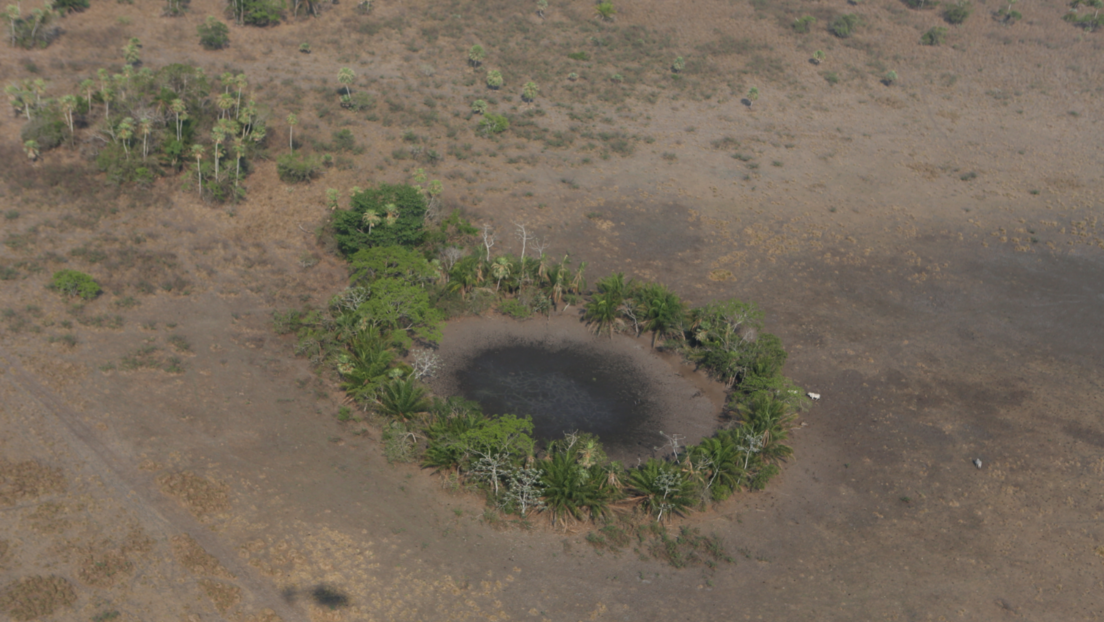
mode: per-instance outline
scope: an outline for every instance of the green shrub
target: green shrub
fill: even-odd
[[[840,38],[849,38],[853,34],[855,30],[862,22],[861,17],[856,14],[845,14],[837,17],[829,24],[829,31],[836,36]]]
[[[904,0],[904,2],[908,7],[919,10],[936,6],[938,2],[931,0]]]
[[[590,56],[587,52],[583,51],[576,51],[568,54],[568,58],[579,61],[590,61]]]
[[[507,116],[490,113],[483,116],[478,126],[478,132],[484,136],[490,136],[500,134],[509,128],[510,124]]]
[[[1094,31],[1099,27],[1104,25],[1104,15],[1101,14],[1100,9],[1104,7],[1104,3],[1100,0],[1074,0],[1071,4],[1072,10],[1064,16],[1064,20],[1090,32]],[[1080,14],[1077,10],[1078,5],[1083,5],[1095,9],[1091,14]]]
[[[86,300],[92,300],[101,293],[102,288],[90,275],[74,270],[60,270],[54,274],[49,287],[69,296],[78,296]]]
[[[524,319],[530,316],[532,312],[529,307],[515,299],[508,299],[499,304],[499,311],[515,319]]]
[[[31,119],[28,123],[24,125],[20,132],[21,140],[25,143],[30,140],[36,141],[40,152],[45,152],[58,146],[64,141],[68,128],[64,121],[47,114],[41,114]]]
[[[947,32],[947,28],[938,26],[930,29],[922,35],[920,41],[922,45],[931,46],[936,46],[944,44]]]
[[[350,210],[335,210],[331,220],[338,249],[344,256],[349,257],[361,249],[377,246],[415,246],[422,241],[426,206],[425,196],[418,188],[403,184],[394,185],[382,184],[376,188],[371,188],[353,195]],[[392,221],[388,223],[388,207],[392,208],[395,215]]]
[[[283,16],[285,5],[284,0],[230,0],[227,9],[227,15],[234,18],[239,24],[263,27],[279,23]]]
[[[356,148],[356,140],[352,133],[349,129],[344,129],[333,132],[332,136],[333,142],[333,149],[336,151],[354,151]]]
[[[89,8],[89,0],[53,0],[52,6],[54,10],[60,13],[80,12]]]
[[[504,83],[503,77],[500,71],[496,70],[491,70],[487,72],[486,82],[488,87],[496,90],[502,87]]]
[[[280,156],[277,161],[277,170],[280,180],[286,183],[301,183],[310,182],[321,174],[320,165],[317,158],[299,153],[289,153]]]
[[[373,109],[376,105],[376,101],[369,93],[363,92],[359,92],[350,96],[342,96],[340,105],[344,108],[358,112]]]
[[[597,15],[602,19],[606,21],[611,21],[616,12],[612,2],[608,1],[599,2],[595,9]]]
[[[197,32],[201,46],[208,50],[218,50],[226,47],[229,42],[228,34],[229,30],[226,24],[221,22],[212,16],[208,16],[203,24],[200,24],[197,28]]]
[[[803,34],[808,33],[812,25],[816,22],[816,18],[810,15],[805,15],[795,20],[792,25],[793,30],[798,33]]]
[[[944,18],[948,23],[956,25],[963,23],[972,13],[973,9],[971,3],[967,0],[963,0],[955,4],[947,6],[944,11]]]

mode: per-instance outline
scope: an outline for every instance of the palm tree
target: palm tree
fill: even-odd
[[[69,94],[62,96],[59,100],[65,115],[66,120],[72,136],[74,130],[73,112],[77,104],[78,100],[76,96]]]
[[[759,91],[757,87],[753,87],[748,90],[747,98],[749,102],[749,108],[759,97]]]
[[[696,446],[692,447],[688,453],[690,465],[697,465],[695,473],[701,480],[703,493],[707,494],[715,501],[723,501],[740,486],[741,468],[739,462],[739,451],[730,435],[720,435],[704,439]]]
[[[362,218],[363,223],[368,226],[368,234],[370,237],[373,227],[381,224],[381,218],[376,210],[369,208],[363,213]]]
[[[681,330],[684,319],[684,307],[679,297],[662,284],[653,283],[643,287],[637,295],[642,311],[644,329],[653,332],[652,348],[654,348],[658,336],[671,334]]]
[[[220,111],[219,116],[220,119],[229,117],[229,110],[235,106],[235,99],[233,95],[229,93],[224,93],[217,98],[217,105]]]
[[[225,140],[226,136],[224,127],[220,124],[216,124],[211,133],[214,144],[213,154],[214,152],[215,171],[216,183],[219,179],[219,172],[220,150],[222,142]]]
[[[129,159],[129,141],[133,135],[133,121],[130,117],[126,117],[118,126],[118,136],[123,144],[127,159]]]
[[[197,162],[198,188],[197,194],[202,194],[202,176],[201,161],[204,156],[204,146],[197,144],[193,144],[191,150],[192,156],[196,158]]]
[[[469,49],[468,60],[472,67],[478,67],[485,58],[486,54],[483,46],[476,44]]]
[[[237,188],[240,177],[240,163],[245,151],[245,145],[244,141],[241,137],[235,136],[234,139],[234,150],[236,158],[235,185]]]
[[[529,81],[524,86],[522,96],[523,100],[527,102],[533,102],[540,89],[535,82]]]
[[[86,95],[87,106],[90,112],[91,110],[91,98],[95,83],[90,79],[84,79],[79,85],[79,91]]]
[[[287,118],[287,122],[289,126],[289,146],[293,154],[294,151],[293,136],[293,131],[295,126],[299,122],[295,113],[290,113]]]
[[[176,133],[178,141],[182,140],[182,124],[188,117],[186,110],[186,106],[182,99],[176,98],[171,103],[170,108],[175,115],[176,123]]]
[[[40,155],[38,142],[32,139],[24,142],[24,148],[25,152],[29,159],[33,161],[37,159]]]
[[[599,333],[606,329],[611,339],[614,326],[620,314],[621,297],[608,293],[600,293],[594,295],[585,307],[584,317],[586,321],[595,325],[595,332]]]
[[[411,378],[405,379],[396,379],[383,386],[379,396],[380,410],[385,414],[405,420],[416,414],[428,411],[431,405],[426,396],[426,390],[420,386]]]
[[[384,208],[385,215],[384,218],[385,224],[388,226],[394,225],[397,221],[399,214],[399,209],[395,203],[389,203]]]
[[[826,57],[825,53],[821,50],[817,50],[813,52],[812,59],[815,65],[819,65],[824,61]]]
[[[610,485],[606,474],[599,464],[586,469],[577,462],[575,453],[569,450],[556,452],[548,459],[537,462],[542,475],[542,482],[545,486],[544,499],[552,515],[553,525],[558,521],[562,522],[569,516],[581,521],[588,513],[594,519],[606,513],[609,502],[616,492]]]
[[[237,88],[237,99],[235,107],[235,117],[239,113],[241,106],[241,95],[244,88],[248,86],[248,82],[244,73],[241,73],[236,76],[233,81],[233,85]]]
[[[20,18],[20,7],[16,5],[8,5],[4,12],[5,19],[9,21],[11,34],[11,44],[14,48],[16,44],[16,25]]]
[[[345,68],[341,68],[338,73],[338,81],[345,86],[346,93],[346,97],[351,97],[350,85],[352,84],[355,78],[355,74],[353,70],[347,67]]]
[[[492,263],[491,268],[492,277],[497,279],[496,288],[497,292],[503,279],[510,277],[511,267],[509,259],[504,256],[500,256]]]
[[[143,138],[143,160],[146,160],[148,153],[148,138],[152,130],[152,120],[148,118],[143,118],[139,121],[139,125]]]
[[[496,90],[503,86],[504,82],[501,72],[497,70],[488,71],[486,80],[489,88]]]

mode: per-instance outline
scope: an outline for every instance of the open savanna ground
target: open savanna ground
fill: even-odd
[[[152,118],[150,162],[141,174],[141,129],[124,153],[101,96],[55,135],[27,135],[27,110],[0,113],[0,611],[19,620],[850,620],[1095,620],[1104,618],[1104,249],[1101,107],[1104,34],[1067,22],[1067,2],[1013,4],[1021,19],[1004,20],[1007,3],[977,2],[962,25],[948,24],[945,5],[915,9],[894,0],[615,2],[612,20],[600,19],[592,2],[551,0],[541,16],[536,2],[392,2],[319,4],[317,17],[291,16],[270,27],[237,26],[216,0],[194,0],[181,17],[165,17],[163,2],[92,0],[88,8],[57,19],[46,48],[0,47],[0,80],[46,100],[79,93],[82,81],[123,72],[123,48],[133,36],[141,42],[139,71],[180,63],[203,68],[215,96],[190,110],[208,168],[223,73],[242,74],[265,136],[245,146],[239,197],[228,169],[201,191],[189,154],[166,155],[177,121],[152,95],[133,111]],[[527,524],[487,511],[480,495],[457,491],[448,478],[384,459],[382,430],[370,419],[338,417],[344,398],[334,380],[273,331],[272,312],[324,303],[348,281],[326,229],[332,188],[345,208],[351,188],[410,181],[418,168],[442,183],[441,206],[499,230],[497,251],[520,252],[516,223],[536,232],[550,254],[587,262],[592,279],[614,272],[665,283],[693,305],[730,297],[757,302],[789,353],[785,374],[823,398],[800,417],[789,439],[795,453],[770,485],[666,525],[669,532],[708,535],[725,550],[716,564],[680,564],[648,538],[624,540],[584,523],[555,527],[541,514]],[[91,273],[105,292],[81,303],[46,287],[61,268]],[[276,166],[290,145],[316,170],[308,183],[282,182]],[[210,14],[229,24],[227,48],[204,50],[195,31]],[[837,37],[828,27],[844,14],[856,15],[851,36]],[[487,115],[503,115],[508,129],[479,128]],[[939,46],[920,43],[933,28],[946,28]],[[340,69],[354,70],[344,107]],[[792,26],[804,14],[817,18],[805,34]],[[43,142],[34,161],[24,153],[28,138]],[[501,71],[503,87],[488,89],[487,71]],[[477,43],[486,53],[478,67],[468,57]],[[540,90],[529,102],[521,90],[531,80]],[[625,348],[648,344],[615,335]]]

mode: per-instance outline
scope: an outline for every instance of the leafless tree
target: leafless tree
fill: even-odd
[[[451,271],[452,269],[458,261],[467,255],[466,250],[455,247],[447,247],[441,253],[441,261],[442,265],[446,271]]]
[[[491,255],[491,249],[495,243],[495,230],[488,224],[484,224],[482,232],[482,240],[486,250],[486,257],[487,261],[490,261]]]
[[[418,350],[413,353],[414,361],[412,366],[414,378],[420,380],[425,378],[434,376],[440,365],[440,359],[439,355],[431,350]]]
[[[683,441],[685,440],[685,435],[675,434],[667,434],[660,430],[659,434],[666,438],[674,456],[676,461],[678,461],[679,451]]]

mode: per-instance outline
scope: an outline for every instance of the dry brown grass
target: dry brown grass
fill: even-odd
[[[25,621],[49,615],[62,608],[70,606],[76,601],[77,595],[71,583],[63,578],[55,576],[30,576],[18,580],[6,586],[0,596],[0,609],[16,620]]]
[[[220,613],[224,613],[231,608],[237,605],[241,600],[242,591],[239,587],[221,582],[207,579],[203,579],[199,581],[200,586],[205,593],[211,600]]]
[[[9,506],[25,500],[36,498],[43,495],[63,492],[67,486],[61,469],[44,466],[34,460],[16,463],[0,461],[0,506]]]
[[[213,481],[189,472],[162,475],[157,481],[163,493],[174,498],[187,508],[193,515],[199,517],[229,509],[229,485]]]
[[[113,586],[121,579],[128,577],[134,571],[134,566],[127,558],[123,552],[99,548],[88,547],[82,551],[77,563],[77,576],[80,581],[93,587],[106,588]]]
[[[173,537],[170,542],[175,559],[191,573],[198,576],[208,576],[227,579],[234,579],[233,575],[225,569],[217,559],[208,553],[188,534],[182,534]]]

